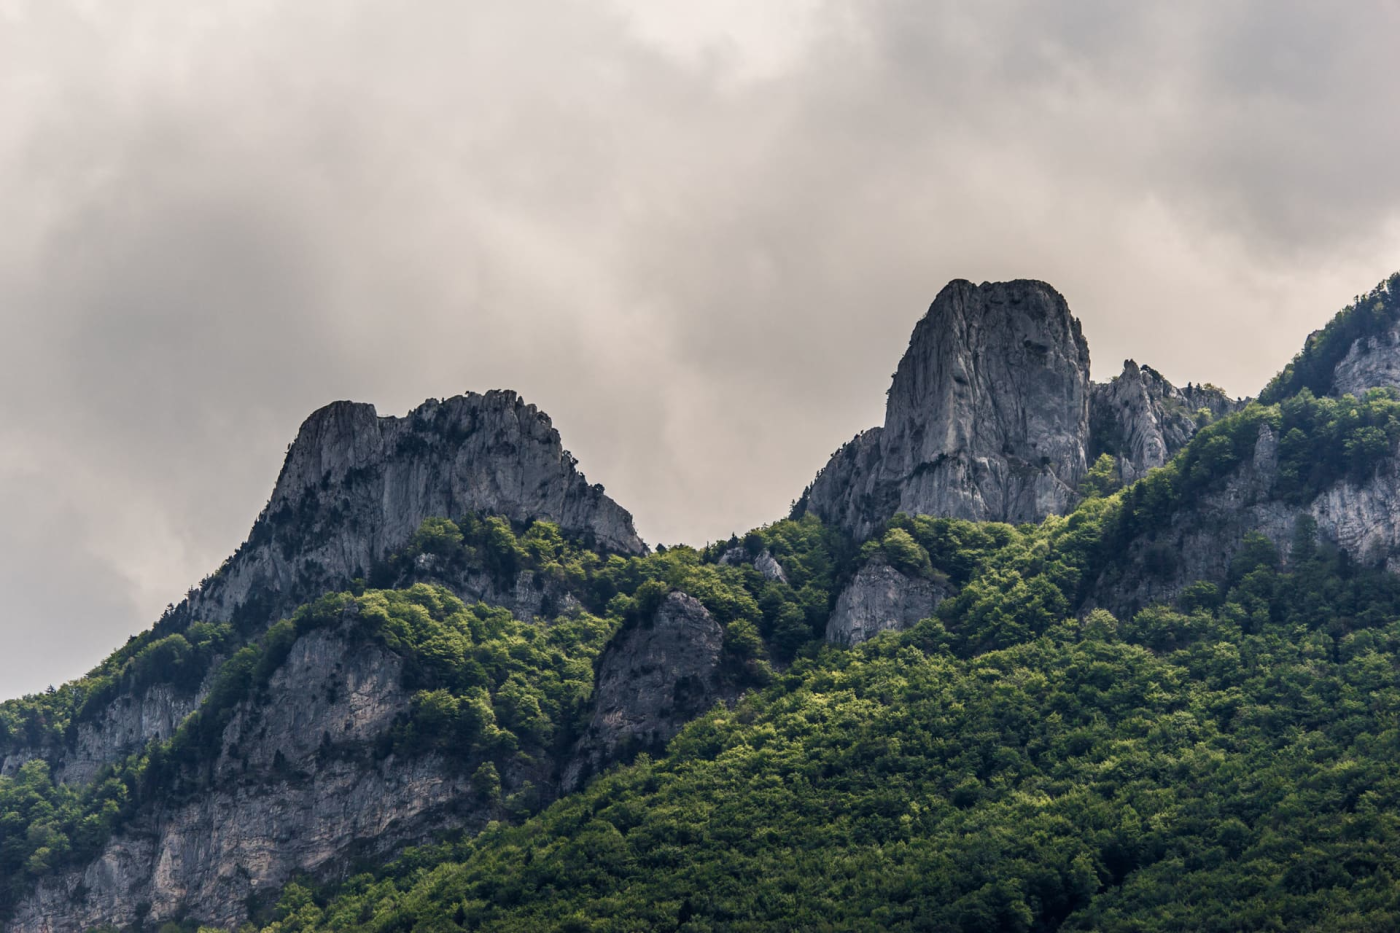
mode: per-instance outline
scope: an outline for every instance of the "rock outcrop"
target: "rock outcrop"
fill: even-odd
[[[719,562],[725,565],[733,566],[750,565],[768,580],[783,583],[789,583],[785,570],[768,549],[764,549],[756,556],[752,556],[748,550],[742,546],[728,548],[720,557]]]
[[[574,789],[611,762],[627,759],[637,752],[655,750],[676,735],[685,724],[725,696],[719,675],[724,630],[699,601],[680,592],[668,593],[651,618],[620,632],[598,660],[594,697],[594,714],[562,781],[565,790]]]
[[[89,866],[47,878],[21,904],[6,928],[11,933],[80,930],[102,925],[126,926],[140,920],[154,925],[189,915],[231,929],[246,919],[249,896],[272,895],[294,874],[336,875],[352,857],[380,855],[458,825],[477,828],[494,815],[473,790],[464,770],[432,754],[405,760],[374,750],[408,706],[412,695],[402,686],[403,658],[384,647],[355,638],[353,617],[337,628],[312,631],[298,639],[269,682],[265,695],[238,705],[226,729],[199,793],[146,805]],[[550,775],[542,773],[501,775],[508,789],[528,779],[543,785]]]
[[[547,416],[507,390],[427,402],[403,418],[378,416],[372,405],[337,401],[307,418],[290,450],[271,498],[241,550],[176,611],[193,619],[224,622],[255,603],[259,614],[286,610],[313,596],[367,574],[377,561],[404,544],[427,517],[456,517],[473,510],[522,522],[543,518],[557,523],[563,531],[623,555],[645,553],[629,513],[581,475]]]
[[[865,641],[884,631],[906,629],[921,620],[932,616],[936,608],[949,594],[946,588],[930,580],[906,575],[878,556],[865,564],[838,596],[828,621],[825,637],[827,642],[850,647]]]
[[[916,328],[889,390],[884,425],[861,433],[833,456],[798,502],[794,515],[811,513],[863,540],[896,512],[1019,523],[1066,512],[1078,502],[1078,484],[1093,458],[1106,451],[1119,459],[1123,481],[1131,482],[1165,462],[1188,442],[1200,425],[1243,406],[1210,386],[1175,387],[1154,370],[1126,361],[1123,373],[1105,385],[1090,383],[1088,346],[1063,297],[1047,284],[1033,281],[981,284],[955,280],[943,289]]]
[[[1074,502],[1076,487],[1085,470],[1089,412],[1089,353],[1079,325],[1060,294],[1044,282],[1024,281],[976,285],[959,279],[944,287],[916,328],[889,390],[884,425],[862,434],[835,454],[801,499],[796,511],[812,513],[862,539],[881,523],[898,512],[1014,522],[1033,521],[1065,510]]]
[[[1275,494],[1278,465],[1278,442],[1271,427],[1262,424],[1250,458],[1240,463],[1226,479],[1178,510],[1164,527],[1130,542],[1113,568],[1092,587],[1091,602],[1124,617],[1151,603],[1173,599],[1187,586],[1201,579],[1219,583],[1225,579],[1231,562],[1248,532],[1258,532],[1271,540],[1285,558],[1300,518],[1314,521],[1317,541],[1340,548],[1358,562],[1400,573],[1400,446],[1364,479],[1342,478],[1306,503],[1298,504]]]
[[[542,518],[601,548],[625,554],[645,553],[629,513],[583,477],[547,415],[505,390],[426,402],[403,418],[378,416],[373,405],[337,401],[307,418],[290,449],[271,497],[240,550],[155,626],[160,635],[181,631],[192,621],[235,622],[253,632],[323,593],[345,588],[355,577],[368,577],[375,564],[406,543],[427,517],[458,517],[469,511],[499,515],[520,523]],[[78,784],[155,738],[166,738],[200,700],[200,693],[158,686],[140,697],[123,696],[77,732],[75,744],[38,748],[18,743],[0,749],[0,773],[10,774],[27,759],[45,756],[58,779]],[[530,619],[549,608],[566,608],[569,596],[525,573],[504,585],[481,572],[445,582],[469,600],[484,599]],[[419,578],[435,579],[430,567]]]
[[[1334,369],[1332,377],[1332,394],[1339,395],[1350,393],[1359,397],[1371,388],[1400,386],[1400,322],[1395,322],[1380,332],[1356,339],[1351,345],[1347,353]]]
[[[1178,389],[1152,368],[1127,360],[1121,374],[1108,383],[1091,385],[1089,459],[1106,452],[1117,458],[1123,483],[1132,483],[1154,468],[1161,467],[1190,441],[1200,426],[1239,409],[1244,403],[1230,398],[1214,387],[1189,385]]]
[[[207,684],[191,692],[167,683],[155,683],[135,693],[124,693],[112,701],[93,720],[77,724],[70,741],[52,742],[37,746],[18,743],[0,749],[0,776],[13,776],[25,762],[38,758],[46,759],[55,780],[74,785],[88,784],[101,768],[145,747],[150,741],[169,739],[183,720],[194,711],[205,696]]]

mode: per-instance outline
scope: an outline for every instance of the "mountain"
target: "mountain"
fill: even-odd
[[[836,453],[799,500],[794,515],[810,513],[862,539],[896,514],[930,514],[981,521],[1026,522],[1065,512],[1074,505],[1092,456],[1106,452],[1119,459],[1124,479],[1130,481],[1161,465],[1190,439],[1201,422],[1241,407],[1215,388],[1175,388],[1155,371],[1127,361],[1123,374],[1104,386],[1089,381],[1089,348],[1064,298],[1046,283],[1034,281],[974,284],[960,280],[947,284],[918,323],[888,391],[885,424],[862,433]]]
[[[890,390],[885,421],[836,453],[788,518],[712,546],[645,549],[623,509],[584,480],[545,415],[503,391],[427,403],[402,420],[340,402],[309,417],[248,540],[220,571],[87,676],[53,692],[0,704],[0,924],[5,931],[111,929],[346,930],[551,929],[1362,930],[1400,927],[1400,795],[1394,777],[1400,683],[1400,275],[1346,308],[1249,404],[1207,386],[1178,386],[1131,360],[1110,383],[1089,382],[1087,344],[1064,299],[1044,282],[949,283],[917,326]]]

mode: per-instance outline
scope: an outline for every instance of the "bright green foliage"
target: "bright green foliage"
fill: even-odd
[[[100,774],[92,785],[79,789],[53,783],[42,760],[25,765],[16,781],[0,777],[0,865],[10,899],[52,869],[89,860],[99,853],[110,832],[142,802],[174,803],[204,787],[204,765],[221,753],[223,732],[237,706],[263,689],[299,637],[319,628],[345,626],[352,639],[382,645],[404,658],[406,686],[415,691],[412,713],[390,736],[390,748],[410,753],[432,748],[471,761],[551,754],[573,735],[593,686],[593,660],[617,625],[583,612],[534,625],[513,619],[506,610],[464,604],[443,588],[419,584],[406,590],[330,595],[271,627],[262,638],[234,653],[215,675],[208,697],[167,742],[157,742]],[[152,643],[155,652],[178,659],[184,650],[171,637]],[[0,898],[0,915],[11,902]]]
[[[1276,555],[1255,544],[1241,557],[1230,592],[1199,586],[1176,607],[1155,607],[1122,624],[1101,610],[1080,621],[1060,616],[1019,644],[966,658],[925,647],[942,621],[802,661],[733,711],[715,710],[690,725],[659,761],[645,760],[610,774],[519,827],[496,827],[467,843],[422,850],[380,876],[359,876],[330,898],[302,889],[286,901],[273,930],[764,930],[768,929],[1165,930],[1391,929],[1400,921],[1400,782],[1392,763],[1400,749],[1400,587],[1391,575],[1359,571],[1323,548],[1281,573]],[[1055,552],[1076,545],[1067,519],[1052,540],[1025,535],[998,564],[1005,573],[1038,557],[1045,568],[1075,563]]]
[[[1079,493],[1083,498],[1105,497],[1122,488],[1123,484],[1117,459],[1110,454],[1104,453],[1099,455],[1080,484]],[[1209,423],[1209,409],[1201,409],[1207,417],[1204,423]]]
[[[1341,311],[1320,331],[1309,337],[1303,349],[1278,376],[1273,379],[1260,394],[1260,401],[1266,404],[1276,403],[1306,390],[1318,396],[1331,392],[1333,372],[1356,339],[1380,334],[1400,318],[1400,273],[1397,273]]]
[[[55,690],[0,703],[0,750],[13,743],[37,747],[53,746],[70,739],[77,724],[95,719],[115,697],[125,692],[139,692],[156,683],[170,683],[189,691],[198,686],[213,659],[228,648],[233,640],[233,629],[227,624],[215,625],[196,622],[184,632],[161,637],[150,631],[135,637],[86,676]]]
[[[66,862],[90,859],[98,855],[127,797],[127,788],[116,780],[103,780],[81,791],[52,781],[46,761],[35,759],[21,766],[14,778],[0,777],[0,880],[0,917],[5,913],[34,881]]]
[[[238,705],[262,692],[298,638],[316,629],[344,626],[355,640],[380,644],[403,658],[405,686],[414,692],[409,716],[367,754],[438,752],[461,760],[479,794],[499,799],[503,768],[554,758],[571,746],[581,727],[593,685],[593,660],[620,626],[643,624],[671,588],[699,598],[725,628],[725,675],[737,686],[764,683],[771,676],[765,634],[781,656],[808,644],[824,626],[834,580],[847,545],[814,519],[781,523],[752,533],[753,546],[779,556],[791,583],[769,582],[751,566],[720,566],[713,555],[682,546],[641,558],[604,557],[563,537],[552,523],[536,522],[518,534],[504,519],[469,516],[459,522],[431,518],[377,575],[394,578],[419,555],[432,554],[448,569],[485,566],[505,575],[528,569],[539,578],[563,583],[597,614],[579,609],[534,623],[521,622],[504,609],[464,604],[443,587],[419,583],[400,590],[366,589],[323,597],[239,647],[231,626],[194,623],[182,632],[139,636],[82,681],[0,707],[1,737],[62,742],[86,710],[104,706],[120,691],[139,691],[154,683],[173,683],[192,690],[209,675],[210,661],[219,653],[227,658],[212,676],[208,697],[167,742],[156,742],[103,772],[91,788],[56,786],[43,763],[31,764],[18,783],[0,779],[0,864],[8,893],[0,894],[0,916],[30,883],[57,868],[84,862],[99,853],[109,834],[145,802],[173,803],[203,790],[207,764],[221,753],[223,732]],[[529,802],[516,795],[504,802],[511,815],[529,811]]]
[[[619,768],[518,826],[495,826],[473,841],[430,846],[333,891],[289,885],[274,930],[508,929],[687,930],[805,929],[1118,930],[1383,930],[1400,926],[1400,785],[1392,765],[1400,749],[1400,587],[1395,576],[1359,569],[1315,540],[1315,526],[1301,520],[1285,555],[1263,536],[1247,536],[1224,580],[1189,586],[1176,602],[1119,619],[1100,609],[1080,616],[1091,592],[1143,567],[1125,562],[1128,543],[1149,538],[1256,455],[1264,429],[1277,441],[1276,496],[1301,503],[1343,477],[1363,482],[1400,441],[1400,402],[1385,392],[1329,400],[1304,391],[1276,405],[1254,405],[1206,426],[1170,465],[1117,492],[1113,461],[1098,460],[1075,512],[1028,527],[898,515],[859,549],[811,517],[779,523],[700,551],[678,546],[639,559],[599,555],[541,522],[521,530],[498,518],[427,521],[403,554],[374,569],[371,582],[405,586],[424,554],[442,575],[482,567],[503,579],[523,570],[566,591],[583,606],[531,626],[426,585],[329,596],[234,652],[216,677],[208,702],[174,737],[115,768],[104,799],[56,787],[38,769],[0,787],[0,858],[15,891],[105,833],[141,800],[169,800],[199,789],[199,761],[215,752],[230,710],[263,686],[298,636],[317,626],[344,625],[402,655],[414,706],[381,750],[456,754],[477,795],[519,820],[531,810],[502,800],[502,773],[567,747],[586,711],[594,658],[612,633],[646,623],[669,589],[697,596],[725,629],[725,678],[754,691],[733,710],[715,709],[690,725],[660,758]],[[864,561],[876,557],[950,589],[935,618],[847,652],[819,645],[832,597]],[[200,635],[166,632],[132,644],[104,677],[166,676],[198,658]],[[58,694],[26,700],[33,715],[60,723],[78,704]],[[767,581],[751,562],[766,549],[781,562],[789,582]],[[1145,564],[1175,559],[1146,548]],[[36,729],[21,715],[8,729]]]

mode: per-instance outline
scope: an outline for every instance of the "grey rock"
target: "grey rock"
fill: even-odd
[[[137,905],[150,904],[149,924],[184,916],[231,929],[245,919],[247,896],[273,894],[296,872],[336,878],[351,857],[383,855],[453,827],[478,828],[495,814],[475,796],[462,768],[434,755],[376,761],[371,747],[409,706],[411,695],[401,686],[402,658],[387,649],[351,639],[349,618],[340,629],[316,630],[299,639],[270,681],[266,699],[239,705],[223,734],[222,748],[200,792],[182,800],[148,802],[92,864],[44,880],[19,906],[7,929],[12,932],[81,930],[102,924],[126,925],[136,920]],[[502,775],[507,791],[527,780],[547,783],[549,775],[508,772]]]
[[[724,630],[699,601],[677,591],[666,596],[652,618],[618,634],[600,657],[597,668],[593,716],[564,774],[563,785],[566,790],[578,788],[588,776],[634,752],[658,748],[677,734],[684,725],[720,699],[730,699],[719,680]]]
[[[1096,581],[1088,604],[1106,607],[1122,618],[1151,603],[1170,600],[1195,581],[1223,582],[1246,534],[1256,531],[1271,540],[1285,558],[1299,518],[1308,517],[1315,521],[1318,541],[1342,549],[1358,562],[1400,573],[1400,447],[1362,481],[1344,477],[1307,503],[1297,504],[1280,499],[1274,491],[1278,461],[1277,440],[1269,425],[1262,425],[1251,457],[1237,466],[1229,477],[1179,510],[1165,527],[1128,543],[1118,568]]]
[[[866,563],[838,596],[828,621],[825,637],[828,643],[852,647],[888,630],[901,631],[934,614],[937,607],[949,594],[946,588],[932,581],[906,575],[878,557]]]
[[[1400,387],[1400,321],[1378,334],[1357,339],[1333,371],[1332,394],[1340,396],[1349,393],[1360,397],[1369,389],[1383,387]]]
[[[1078,323],[1061,295],[1044,282],[1022,281],[977,285],[959,279],[944,287],[916,328],[889,390],[884,426],[863,433],[835,454],[804,495],[796,512],[810,512],[862,539],[896,512],[1015,522],[1033,521],[1066,510],[1075,500],[1075,489],[1085,470],[1089,409],[1089,352]]]
[[[1245,402],[1231,399],[1213,388],[1193,385],[1178,389],[1152,368],[1127,360],[1121,374],[1107,384],[1092,384],[1090,392],[1090,459],[1105,451],[1116,457],[1124,484],[1129,484],[1144,476],[1150,469],[1161,467],[1189,442],[1199,428],[1198,415],[1204,409],[1207,423],[1242,408]]]
[[[169,739],[179,725],[202,701],[207,691],[207,683],[193,693],[179,690],[169,684],[153,684],[138,694],[124,694],[116,698],[90,722],[83,722],[77,728],[71,743],[61,743],[36,748],[23,745],[16,745],[0,758],[0,776],[12,776],[23,763],[38,757],[46,759],[55,780],[69,784],[87,784],[99,769],[145,747],[150,741]]]
[[[765,549],[756,557],[751,558],[747,549],[741,546],[728,548],[719,558],[719,563],[723,565],[736,566],[751,565],[768,580],[785,584],[789,582],[786,573],[779,562],[773,556],[770,550]]]
[[[1277,465],[1276,441],[1272,429],[1263,424],[1250,459],[1240,463],[1222,483],[1199,496],[1172,516],[1166,526],[1129,542],[1111,572],[1101,577],[1091,589],[1089,605],[1106,608],[1124,619],[1150,603],[1172,600],[1187,586],[1199,580],[1222,582],[1246,534],[1259,531],[1281,548],[1286,548],[1297,519],[1305,510],[1278,500],[1272,495]]]
[[[754,561],[754,568],[768,580],[785,584],[789,582],[787,575],[780,563],[775,559],[769,550],[765,549]]]
[[[646,552],[628,512],[583,477],[546,415],[506,390],[426,402],[404,418],[378,416],[372,405],[337,401],[307,418],[290,449],[271,497],[240,550],[161,621],[165,631],[179,631],[192,621],[224,622],[248,615],[254,629],[282,617],[302,603],[344,587],[408,541],[426,517],[457,517],[471,510],[521,522],[543,518],[608,550],[631,555]],[[94,722],[79,729],[76,747],[32,748],[18,742],[0,748],[0,773],[9,773],[36,755],[48,758],[58,779],[80,783],[155,737],[167,737],[201,699],[200,694],[155,687],[141,698],[122,697]],[[508,587],[481,573],[450,583],[463,598],[505,605],[523,618],[533,618],[546,609],[566,610],[574,604],[568,595],[523,573]]]
[[[506,390],[427,402],[404,418],[379,417],[372,405],[339,401],[316,412],[306,420],[289,452],[271,498],[245,544],[220,573],[206,582],[180,609],[191,618],[225,622],[253,596],[284,611],[311,596],[345,584],[406,543],[425,518],[454,517],[473,511],[502,516],[518,523],[543,518],[608,550],[639,555],[647,549],[635,532],[630,514],[582,476],[546,415]]]

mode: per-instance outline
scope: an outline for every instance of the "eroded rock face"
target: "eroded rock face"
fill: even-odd
[[[875,558],[862,567],[838,597],[829,618],[825,638],[828,643],[852,647],[884,631],[901,631],[934,614],[935,609],[949,594],[946,588],[926,579],[908,576],[890,565],[883,559]]]
[[[1169,524],[1151,535],[1128,543],[1122,568],[1098,580],[1090,600],[1124,618],[1150,603],[1174,599],[1188,585],[1199,580],[1222,582],[1246,534],[1257,531],[1272,541],[1285,558],[1299,518],[1308,517],[1316,523],[1317,540],[1338,547],[1360,562],[1400,573],[1400,448],[1364,480],[1341,479],[1304,505],[1284,501],[1274,494],[1278,463],[1277,439],[1269,425],[1262,425],[1251,457],[1240,464],[1220,486],[1199,496],[1173,516]]]
[[[428,517],[456,517],[473,510],[522,522],[543,518],[602,547],[625,554],[645,553],[645,546],[635,532],[630,514],[580,475],[547,416],[512,392],[495,391],[427,402],[404,418],[379,417],[372,405],[339,401],[318,411],[305,421],[290,451],[270,501],[238,554],[180,608],[193,619],[225,621],[254,597],[284,610],[368,572],[374,563],[405,543]]]
[[[1371,388],[1400,386],[1400,322],[1378,334],[1356,340],[1333,372],[1332,394],[1339,395],[1350,393],[1359,397]]]
[[[1106,451],[1117,458],[1124,483],[1132,483],[1154,468],[1161,467],[1189,442],[1201,425],[1239,409],[1245,403],[1230,399],[1218,390],[1189,384],[1179,389],[1152,368],[1127,360],[1122,373],[1109,383],[1092,385],[1090,393],[1090,457]]]
[[[345,587],[356,577],[367,577],[376,562],[405,545],[426,517],[456,517],[473,510],[521,522],[543,518],[604,548],[626,554],[645,553],[629,513],[581,475],[547,416],[511,392],[498,391],[427,402],[403,418],[378,416],[372,405],[337,401],[307,418],[289,452],[270,500],[243,546],[217,573],[203,582],[157,628],[164,633],[180,631],[192,621],[225,622],[240,618],[254,630],[289,613],[299,604]],[[78,783],[156,737],[166,737],[199,702],[199,693],[159,688],[140,698],[122,697],[97,720],[79,729],[76,747],[34,748],[19,742],[0,748],[0,773],[8,773],[36,755],[50,760],[59,779]],[[485,598],[530,618],[565,599],[522,574],[508,592],[484,575],[453,582],[464,599]]]
[[[731,566],[751,565],[768,580],[785,584],[789,582],[785,570],[769,550],[765,549],[755,557],[751,557],[749,552],[744,546],[735,546],[725,551],[720,557],[719,563]]]
[[[1061,295],[1044,282],[1023,281],[979,285],[959,280],[946,285],[916,328],[889,391],[884,426],[863,433],[835,454],[797,506],[863,539],[896,512],[1015,522],[1033,521],[1065,510],[1074,502],[1076,485],[1085,472],[1089,409],[1089,353],[1079,325]]]
[[[0,757],[0,776],[11,776],[27,761],[40,756],[45,759],[55,780],[70,784],[85,784],[91,781],[99,769],[145,747],[150,741],[168,739],[204,697],[206,688],[202,686],[195,692],[182,691],[169,684],[153,684],[137,695],[123,694],[110,703],[94,721],[79,724],[72,742],[34,747],[17,744]]]
[[[267,697],[240,705],[226,729],[206,787],[190,798],[147,804],[127,827],[110,841],[101,857],[83,869],[48,878],[19,907],[7,931],[77,931],[104,924],[126,925],[135,921],[138,905],[149,905],[148,925],[184,916],[233,929],[245,918],[249,894],[274,894],[294,873],[335,874],[350,856],[382,854],[456,826],[479,827],[491,814],[474,793],[463,768],[432,754],[412,759],[377,758],[373,746],[411,702],[401,684],[402,658],[382,647],[352,640],[347,623],[341,629],[317,630],[299,639],[269,683]],[[506,785],[549,779],[543,774],[502,774]]]
[[[721,699],[724,693],[719,677],[724,630],[699,601],[677,591],[667,595],[651,619],[619,634],[601,656],[597,669],[593,717],[564,776],[564,790],[577,789],[591,774],[638,751],[653,750],[673,738],[686,723]]]

